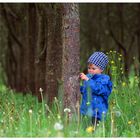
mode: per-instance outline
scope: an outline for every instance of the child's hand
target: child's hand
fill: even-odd
[[[88,81],[89,79],[84,73],[80,73],[80,77],[83,81],[84,80]]]

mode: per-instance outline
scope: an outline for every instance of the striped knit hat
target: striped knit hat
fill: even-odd
[[[89,63],[91,63],[95,65],[101,69],[102,70],[104,70],[108,63],[109,62],[108,59],[107,55],[106,55],[102,52],[95,52],[89,57],[88,62]]]

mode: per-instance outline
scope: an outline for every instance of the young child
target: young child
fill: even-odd
[[[103,70],[104,70],[108,63],[108,57],[102,52],[95,52],[89,57],[88,62],[88,73],[86,76],[84,73],[80,73],[80,77],[83,81],[83,85],[80,88],[80,89],[82,96],[82,102],[80,108],[80,112],[82,115],[83,116],[88,116],[92,118],[91,121],[95,128],[97,124],[101,121],[105,119],[107,111],[108,111],[108,98],[112,90],[112,83],[109,76],[104,74],[102,74]]]

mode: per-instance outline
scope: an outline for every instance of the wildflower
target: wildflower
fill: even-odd
[[[132,123],[132,121],[128,121],[128,124],[131,125]]]
[[[114,64],[114,61],[112,59],[111,64]]]
[[[32,114],[32,110],[30,108],[29,113],[30,114]]]
[[[39,110],[39,114],[40,113],[43,111]]]
[[[124,81],[122,84],[123,87],[127,85],[126,84]]]
[[[134,103],[135,104],[138,102],[135,100]]]
[[[92,133],[94,130],[95,129],[91,126],[90,126],[86,128],[86,132],[88,133]]]
[[[43,89],[41,88],[38,89],[40,90],[38,91],[43,92]]]
[[[61,117],[58,113],[57,115],[57,118],[60,119],[61,119]]]
[[[65,108],[64,111],[65,112],[69,112],[70,114],[71,110],[69,108]]]
[[[121,58],[119,56],[118,60],[121,61]]]
[[[61,123],[57,122],[54,124],[54,129],[57,130],[63,130],[63,125]]]
[[[10,117],[10,120],[13,120],[13,117]]]

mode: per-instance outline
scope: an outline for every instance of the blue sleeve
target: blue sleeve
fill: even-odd
[[[105,95],[109,96],[110,92],[111,94],[112,88],[112,82],[110,81],[110,77],[108,76],[103,76],[105,77],[98,78],[96,81],[91,79],[87,81],[87,85],[91,88],[92,92],[94,92],[94,94],[101,95]]]

